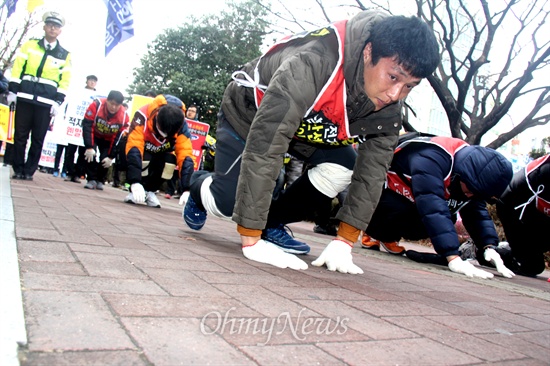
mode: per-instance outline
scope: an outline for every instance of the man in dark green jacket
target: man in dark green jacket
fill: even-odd
[[[347,21],[336,22],[324,28],[287,37],[276,44],[261,57],[247,64],[233,75],[233,81],[226,87],[218,120],[215,174],[197,172],[193,178],[190,197],[183,211],[184,220],[192,229],[199,230],[205,224],[206,212],[218,216],[231,216],[238,226],[245,258],[284,268],[305,269],[308,265],[293,254],[304,254],[310,250],[307,245],[293,239],[284,231],[284,224],[299,221],[334,197],[351,183],[347,200],[337,216],[341,221],[337,239],[331,241],[315,265],[327,265],[328,269],[351,273],[363,272],[352,263],[351,248],[362,228],[367,227],[380,195],[401,127],[401,102],[420,81],[434,71],[439,62],[438,45],[431,29],[417,18],[387,15],[377,11],[364,11]],[[287,151],[312,167],[272,203],[273,190]],[[359,143],[358,153],[352,148],[353,143]]]

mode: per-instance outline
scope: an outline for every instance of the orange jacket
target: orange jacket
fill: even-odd
[[[145,151],[151,154],[166,153],[171,153],[175,154],[178,168],[182,171],[182,165],[187,157],[191,158],[194,163],[195,159],[192,150],[191,135],[185,120],[181,130],[172,136],[162,137],[155,131],[156,118],[159,111],[163,106],[169,103],[179,105],[182,109],[185,116],[185,105],[178,99],[172,96],[166,95],[157,95],[152,102],[142,107],[135,113],[131,123],[126,146],[126,152],[128,163],[127,179],[130,184],[138,182],[141,182],[141,172],[142,168],[141,164]]]

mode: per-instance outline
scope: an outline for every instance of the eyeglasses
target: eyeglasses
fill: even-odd
[[[55,23],[49,22],[45,24],[47,28],[48,27],[55,29],[60,29],[61,27],[61,25]]]

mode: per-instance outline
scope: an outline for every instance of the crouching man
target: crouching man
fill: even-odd
[[[129,203],[144,203],[148,206],[161,208],[161,206],[155,193],[164,181],[171,179],[177,163],[180,172],[179,179],[182,187],[189,187],[189,180],[193,172],[194,158],[192,151],[191,136],[184,117],[185,113],[185,106],[182,101],[172,95],[157,95],[152,102],[142,107],[134,114],[128,135],[126,146],[127,166],[127,181],[130,185],[130,192],[123,201]]]

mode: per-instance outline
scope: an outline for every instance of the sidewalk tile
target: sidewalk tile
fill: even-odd
[[[502,346],[493,344],[482,339],[476,336],[470,335],[462,331],[451,328],[432,321],[426,318],[414,316],[408,316],[406,317],[385,317],[384,319],[406,329],[445,345],[451,345],[458,350],[486,361],[492,362],[525,358],[525,355]]]
[[[72,252],[64,242],[31,241],[25,240],[20,240],[18,243],[19,253],[19,257],[21,261],[58,262],[68,262],[66,263],[76,262],[76,260],[72,254]]]
[[[55,291],[32,291],[23,293],[26,307],[29,341],[29,349],[33,351],[38,350],[42,351],[89,350],[95,349],[100,350],[135,349],[134,345],[124,330],[113,316],[100,295],[92,293],[71,293]],[[74,324],[72,331],[68,332],[65,325]]]
[[[200,321],[196,319],[164,318],[121,318],[122,322],[143,349],[144,354],[151,363],[157,365],[195,364],[202,365],[208,364],[215,365],[229,364],[250,365],[255,365],[256,363],[240,351],[215,334],[206,335],[201,333]]]
[[[348,328],[358,331],[373,339],[378,340],[390,339],[413,338],[418,337],[417,335],[404,328],[395,325],[383,319],[371,315],[354,307],[335,301],[300,300],[299,303],[314,311],[324,316],[331,318],[349,318],[347,324]],[[364,301],[364,307],[367,308],[372,301]]]
[[[109,277],[121,279],[140,279],[144,280],[149,278],[145,274],[137,269],[132,263],[122,256],[118,255],[109,255],[80,252],[75,252],[76,256],[90,276]]]
[[[440,344],[431,340],[417,338],[419,339],[402,339],[382,341],[361,342],[347,343],[325,343],[317,345],[322,349],[331,354],[340,357],[347,363],[352,364],[375,365],[398,365],[403,364],[426,365],[449,365],[472,364],[482,361],[480,359],[467,355],[448,346]]]
[[[340,360],[330,355],[313,345],[276,345],[271,347],[255,346],[244,346],[240,349],[260,364],[269,365],[281,364],[302,365],[346,365]]]
[[[24,287],[29,290],[55,290],[79,292],[94,292],[117,293],[142,294],[151,295],[164,295],[167,293],[154,282],[149,280],[125,279],[102,278],[98,277],[94,278],[90,277],[43,274],[34,273],[22,273],[22,278]]]
[[[193,318],[202,318],[208,315],[214,317],[228,313],[235,317],[260,317],[261,314],[249,308],[244,304],[234,299],[222,297],[199,298],[180,296],[182,297],[166,296],[152,296],[125,294],[104,294],[103,296],[117,314],[123,317],[170,317]]]
[[[151,364],[142,357],[141,352],[137,350],[98,351],[92,351],[68,352],[38,352],[26,353],[21,361],[21,366],[48,366],[52,365],[61,366],[72,366],[76,365],[80,366],[107,365],[142,366],[148,366]]]

